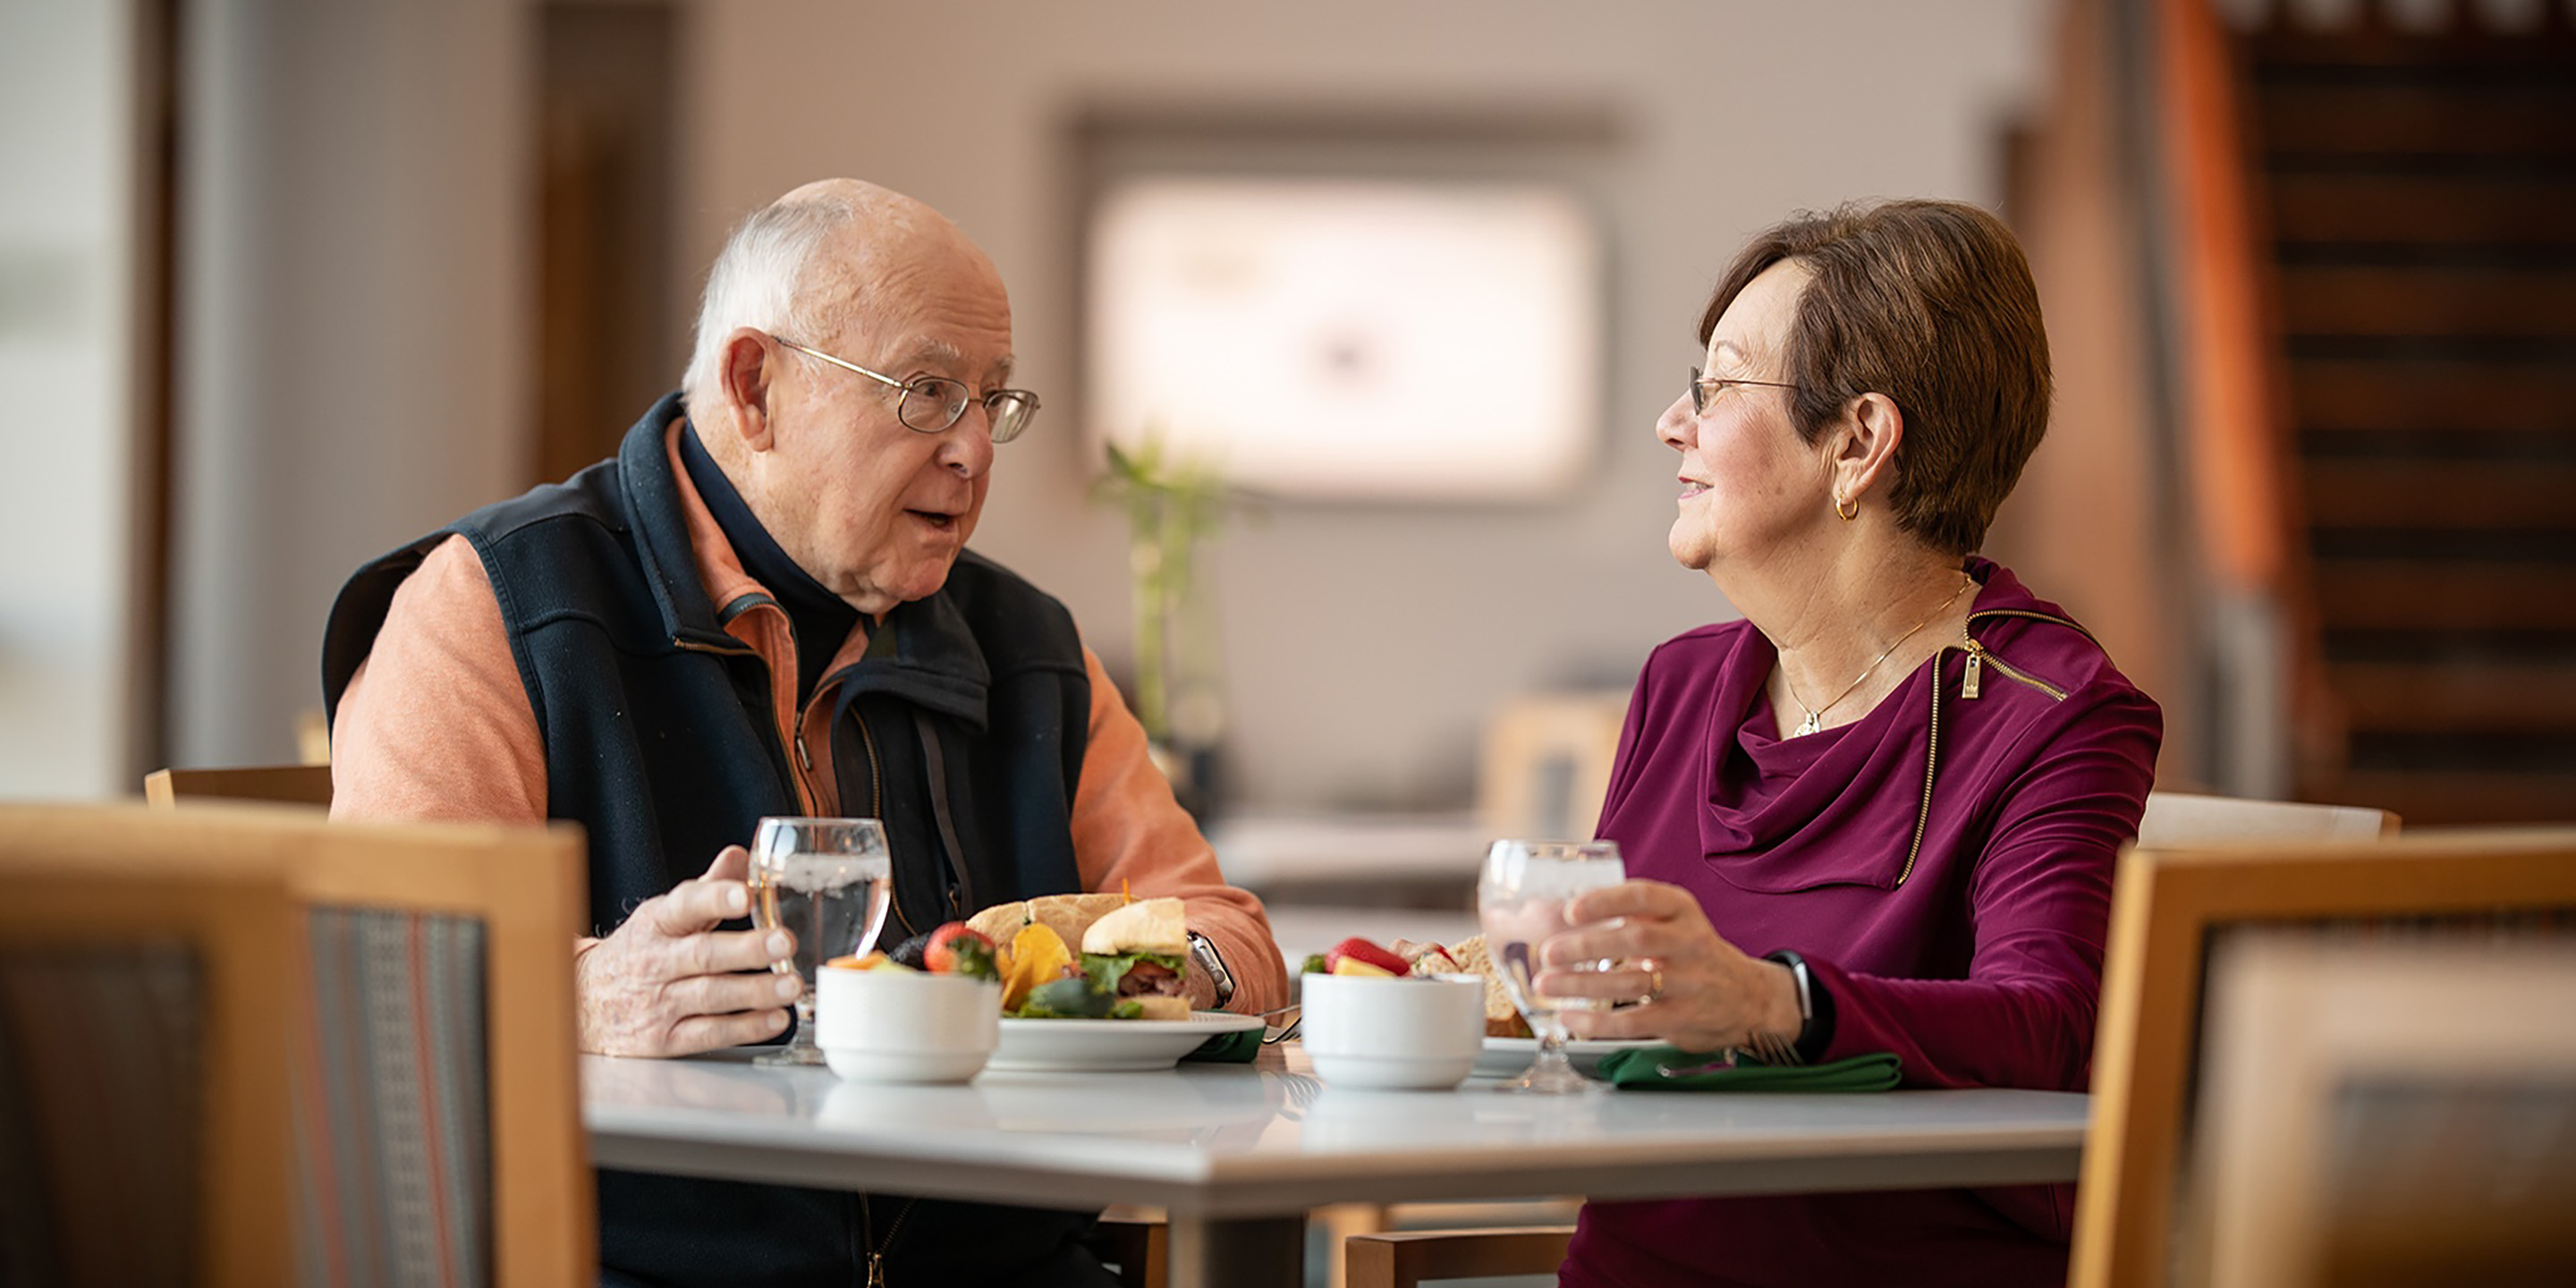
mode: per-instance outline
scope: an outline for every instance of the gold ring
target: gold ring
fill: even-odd
[[[1642,1000],[1648,1003],[1660,1001],[1664,995],[1665,985],[1664,973],[1660,967],[1650,968],[1651,978],[1650,988]]]

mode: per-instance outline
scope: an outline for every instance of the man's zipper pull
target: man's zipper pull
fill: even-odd
[[[883,1267],[883,1253],[871,1252],[868,1259],[868,1272],[866,1282],[867,1288],[885,1288],[886,1282]]]
[[[800,767],[809,772],[813,769],[805,733],[800,727],[794,740]]]
[[[1974,699],[1980,696],[1982,649],[1972,638],[1966,645],[1967,656],[1964,667],[1962,699]]]

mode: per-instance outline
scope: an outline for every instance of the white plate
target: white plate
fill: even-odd
[[[1107,1020],[1002,1018],[999,1042],[985,1068],[1002,1072],[1116,1072],[1164,1070],[1173,1067],[1178,1059],[1212,1036],[1264,1027],[1259,1017],[1231,1013],[1200,1011],[1185,1020]]]
[[[1537,1059],[1538,1039],[1490,1036],[1484,1039],[1483,1052],[1477,1060],[1472,1077],[1517,1077]],[[1597,1067],[1602,1060],[1618,1051],[1657,1045],[1656,1041],[1645,1039],[1591,1040],[1568,1040],[1564,1048],[1573,1067],[1585,1077],[1598,1077]]]

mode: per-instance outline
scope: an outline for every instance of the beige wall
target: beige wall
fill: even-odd
[[[0,387],[9,390],[0,422],[0,638],[0,797],[91,797],[117,791],[125,773],[126,669],[131,641],[124,580],[130,549],[132,454],[129,448],[132,256],[125,240],[134,202],[128,133],[132,126],[129,6],[100,0],[13,0],[0,7]]]
[[[292,761],[296,713],[320,703],[319,640],[332,593],[361,561],[525,485],[531,286],[523,261],[534,206],[528,194],[525,56],[535,32],[522,0],[191,0],[183,82],[180,269],[171,736],[174,763],[212,765]]]
[[[855,174],[908,191],[944,209],[989,249],[1012,286],[1024,383],[1069,395],[1076,378],[1068,129],[1078,112],[1098,104],[1433,112],[1539,103],[1604,111],[1621,139],[1597,167],[1611,252],[1608,400],[1594,475],[1549,505],[1431,510],[1279,504],[1224,533],[1210,563],[1227,673],[1228,749],[1241,796],[1261,805],[1464,803],[1478,726],[1495,700],[1552,683],[1626,685],[1654,642],[1730,612],[1706,582],[1674,567],[1662,546],[1674,496],[1673,458],[1650,431],[1696,354],[1691,331],[1713,277],[1741,238],[1792,210],[1871,195],[1943,195],[1997,201],[1997,127],[2032,94],[2048,32],[2043,0],[1885,0],[1797,3],[1308,0],[1296,5],[1210,5],[1179,0],[1015,0],[932,5],[793,0],[701,0],[692,7],[683,271],[697,273],[737,214],[801,180]],[[1083,501],[1088,471],[1076,425],[1054,416],[1004,453],[977,546],[1064,597],[1114,666],[1130,636],[1118,520]]]

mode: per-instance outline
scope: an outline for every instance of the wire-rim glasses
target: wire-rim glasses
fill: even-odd
[[[1740,385],[1797,389],[1803,387],[1793,383],[1726,377],[1705,377],[1699,367],[1691,366],[1690,371],[1690,395],[1695,413],[1705,414],[1711,401],[1727,386]]]
[[[986,391],[979,400],[963,382],[939,376],[917,376],[907,380],[894,378],[781,336],[771,336],[782,346],[902,391],[897,408],[898,420],[907,428],[926,434],[942,433],[960,420],[970,402],[981,401],[987,410],[992,441],[999,445],[1019,436],[1040,405],[1034,392],[1007,388]]]

